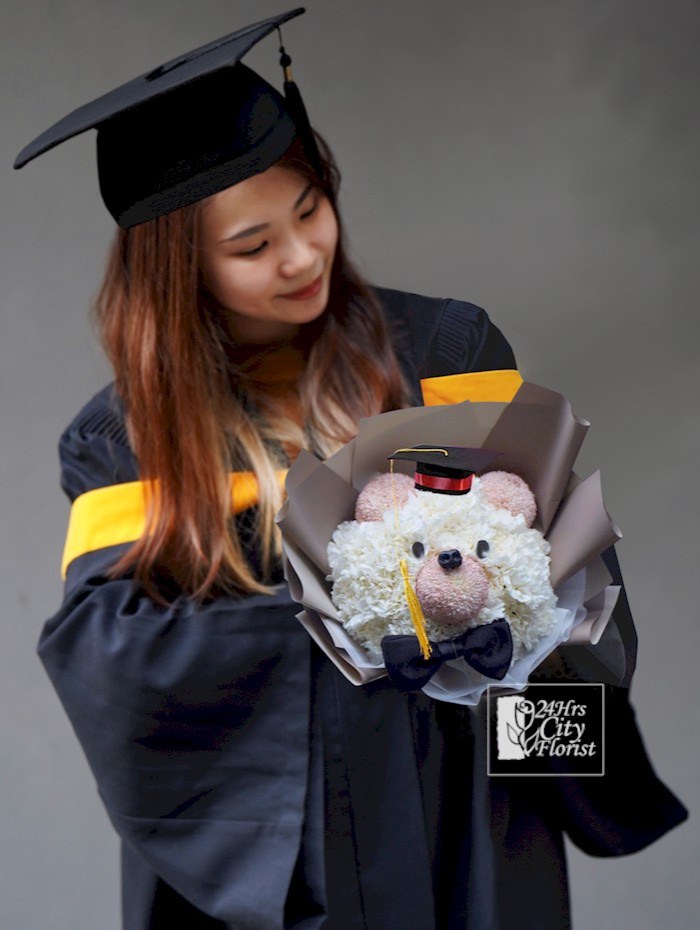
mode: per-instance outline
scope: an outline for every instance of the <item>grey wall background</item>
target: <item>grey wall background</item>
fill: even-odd
[[[700,655],[697,612],[698,311],[697,236],[699,142],[697,115],[700,9],[693,0],[430,0],[307,0],[308,14],[288,27],[284,36],[313,120],[332,142],[344,173],[344,209],[356,256],[372,281],[425,293],[466,298],[484,305],[511,339],[525,377],[561,391],[592,424],[580,462],[582,473],[601,467],[607,505],[626,535],[619,549],[642,644],[633,696],[659,773],[697,812],[697,668]],[[93,138],[83,135],[15,174],[8,168],[20,147],[70,109],[179,53],[286,7],[283,0],[149,0],[4,1],[0,56],[2,85],[1,262],[2,545],[0,563],[4,601],[0,683],[3,713],[1,864],[2,925],[10,930],[116,930],[118,923],[117,846],[72,732],[33,652],[41,624],[60,603],[58,568],[68,509],[57,487],[56,440],[65,423],[110,376],[86,325],[86,309],[96,288],[112,227],[97,191]],[[570,862],[575,927],[689,928],[698,925],[697,818],[648,850],[627,859],[599,862],[572,851]],[[274,39],[249,61],[278,83]]]

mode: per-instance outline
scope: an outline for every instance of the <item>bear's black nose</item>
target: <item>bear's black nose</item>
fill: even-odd
[[[462,563],[462,557],[460,552],[456,549],[441,551],[438,556],[438,562],[441,567],[446,570],[450,570],[458,568]]]

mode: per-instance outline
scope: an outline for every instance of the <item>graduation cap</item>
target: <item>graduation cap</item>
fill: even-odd
[[[291,60],[282,46],[280,62],[285,72],[284,96],[239,61],[252,47],[284,23],[306,11],[298,7],[225,36],[157,67],[74,111],[48,129],[22,150],[13,165],[17,169],[51,148],[91,128],[97,128],[97,148],[100,189],[107,208],[120,226],[128,228],[195,202],[270,168],[287,150],[295,138],[300,140],[313,167],[321,175],[320,159],[303,103],[291,76]]]
[[[487,449],[477,448],[446,446],[438,447],[423,445],[397,450],[387,457],[392,460],[407,460],[416,462],[415,489],[453,495],[466,494],[470,490],[474,473],[480,472],[491,464],[502,453]]]

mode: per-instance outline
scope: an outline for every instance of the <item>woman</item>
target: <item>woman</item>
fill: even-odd
[[[294,618],[296,610],[283,583],[272,519],[281,499],[279,475],[302,447],[324,456],[352,437],[360,417],[421,402],[420,377],[515,368],[505,339],[477,307],[366,287],[345,258],[336,203],[336,174],[327,152],[316,144],[288,74],[285,99],[237,61],[249,47],[292,15],[287,13],[168,64],[65,119],[20,155],[20,164],[74,133],[97,124],[101,190],[108,207],[121,227],[97,306],[98,321],[117,379],[83,409],[61,438],[63,484],[74,505],[66,552],[66,595],[61,609],[45,626],[39,650],[94,770],[109,816],[122,839],[125,928],[349,928],[557,928],[569,925],[562,830],[588,851],[605,855],[639,849],[683,818],[683,809],[649,769],[624,693],[633,665],[633,636],[623,604],[616,618],[631,660],[610,688],[610,715],[618,736],[604,779],[528,784],[488,779],[483,761],[484,722],[451,705],[436,705],[421,694],[401,695],[384,681],[355,689],[319,653]],[[625,764],[632,767],[650,802],[643,815],[629,806]]]

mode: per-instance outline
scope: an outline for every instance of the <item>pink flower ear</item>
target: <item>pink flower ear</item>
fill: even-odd
[[[526,482],[517,475],[503,471],[492,471],[480,477],[480,485],[490,503],[495,507],[507,510],[514,515],[522,514],[527,525],[531,527],[534,522],[537,511],[535,497]]]
[[[379,521],[383,519],[384,513],[394,507],[394,500],[400,509],[414,492],[414,480],[403,473],[383,473],[370,480],[361,492],[356,502],[355,519],[359,522]]]

